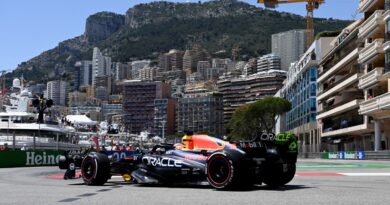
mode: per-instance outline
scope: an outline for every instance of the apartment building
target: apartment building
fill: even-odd
[[[276,129],[276,133],[283,132],[292,132],[297,136],[300,143],[299,150],[301,154],[320,151],[320,138],[317,127],[316,112],[317,112],[316,99],[317,75],[318,65],[323,56],[330,50],[330,42],[335,38],[331,37],[323,37],[312,43],[312,44],[302,56],[299,60],[293,63],[287,73],[287,78],[284,82],[283,86],[278,93],[278,97],[283,97],[292,103],[292,109],[284,115],[279,118],[280,129]]]
[[[358,51],[358,62],[363,70],[364,74],[360,76],[358,86],[363,92],[363,98],[359,108],[359,114],[365,116],[374,127],[364,136],[370,146],[364,148],[377,151],[384,149],[389,149],[390,143],[390,114],[390,41],[390,0],[360,0],[359,7],[359,11],[364,14],[364,21],[360,26],[358,32],[358,40],[364,47]]]
[[[280,57],[274,54],[268,54],[263,56],[262,56],[258,58],[257,63],[257,72],[264,71],[272,69],[276,70],[280,70],[281,68],[281,61]]]
[[[165,53],[159,56],[159,64],[158,62],[159,67],[163,69],[163,71],[168,71],[175,70],[173,71],[182,70],[183,66],[183,60],[184,52],[179,50],[173,49],[166,53]]]
[[[59,80],[54,80],[56,81],[51,81],[47,82],[46,98],[54,100],[53,101],[55,106],[56,105],[62,105],[62,106],[66,105],[67,95],[67,82]]]
[[[208,132],[220,137],[223,135],[223,106],[222,95],[216,93],[208,92],[201,95],[193,96],[195,95],[187,96],[183,98],[179,98],[177,108],[176,114],[177,132],[179,133],[184,133],[189,130],[193,131],[195,133],[204,133]]]
[[[102,53],[99,48],[95,47],[93,50],[92,69],[92,85],[96,86],[96,77],[99,76],[111,76],[111,66],[112,62],[111,61],[111,57],[105,56]]]
[[[149,66],[151,62],[150,60],[138,60],[136,61],[132,61],[131,64],[131,75],[132,79],[136,80],[139,79],[140,79],[140,70],[145,67]]]
[[[147,81],[145,80],[153,81],[156,77],[156,75],[157,67],[155,67],[145,66],[145,67],[139,70],[139,74],[140,80],[144,80]]]
[[[76,90],[80,88],[80,86],[92,85],[92,61],[79,61],[75,63],[74,82],[75,83],[73,83]]]
[[[305,51],[305,44],[306,30],[292,30],[288,31],[275,34],[272,35],[272,53],[273,53],[281,58],[281,69],[286,71],[290,68],[290,64],[298,60],[300,57]]]
[[[286,71],[278,70],[269,70],[267,71],[259,72],[252,75],[242,75],[239,73],[229,72],[222,75],[217,82],[218,91],[223,94],[224,116],[224,123],[227,124],[231,118],[235,110],[239,107],[243,105],[263,98],[269,96],[274,96],[279,89],[283,86],[283,82],[286,78]]]
[[[123,100],[124,122],[127,129],[132,133],[138,133],[147,130],[152,131],[153,127],[154,127],[155,109],[159,109],[155,107],[155,100],[162,99],[168,99],[170,96],[170,88],[168,84],[161,82],[147,82],[139,80],[129,80],[123,82]]]
[[[177,103],[176,99],[171,99],[165,98],[167,99],[155,99],[154,102],[154,113],[153,128],[152,133],[154,134],[165,138],[168,134],[174,134],[175,132],[175,113],[176,103]]]
[[[317,117],[323,148],[328,151],[336,151],[371,150],[371,138],[370,134],[374,129],[368,117],[359,113],[359,104],[365,100],[364,91],[358,88],[359,80],[364,71],[360,65],[360,55],[364,50],[358,36],[363,20],[356,21],[342,31],[331,44],[332,47],[330,51],[321,61],[317,81],[318,85],[317,100],[318,108],[317,113]]]
[[[101,109],[102,113],[102,120],[105,120],[110,121],[112,116],[117,115],[119,115],[123,113],[122,104],[109,104],[105,103],[103,104]]]

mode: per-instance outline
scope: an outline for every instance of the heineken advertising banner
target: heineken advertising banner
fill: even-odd
[[[322,158],[325,159],[343,159],[360,160],[364,160],[365,158],[365,152],[363,151],[357,151],[355,152],[326,152],[322,154]]]
[[[50,150],[44,151],[30,151],[9,150],[5,151],[0,151],[0,168],[13,167],[39,166],[53,166],[58,165],[59,157],[64,154],[63,153],[62,151],[54,151]]]

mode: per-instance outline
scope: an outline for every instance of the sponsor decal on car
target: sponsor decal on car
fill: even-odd
[[[243,148],[259,148],[263,147],[263,144],[260,142],[240,142],[238,145],[238,147]]]
[[[167,167],[182,167],[182,163],[183,164],[182,160],[178,160],[166,157],[159,157],[145,156],[142,158],[142,162],[149,166]]]

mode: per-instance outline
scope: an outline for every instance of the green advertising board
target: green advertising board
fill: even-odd
[[[0,168],[13,167],[39,166],[53,166],[58,165],[59,157],[64,154],[63,153],[62,151],[44,150],[38,151],[30,151],[9,150],[5,151],[0,151]]]

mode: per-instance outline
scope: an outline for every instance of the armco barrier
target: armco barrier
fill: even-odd
[[[44,150],[40,151],[30,151],[9,150],[5,151],[0,151],[0,168],[13,167],[39,166],[53,166],[58,165],[58,163],[60,155],[63,155],[63,151]]]

